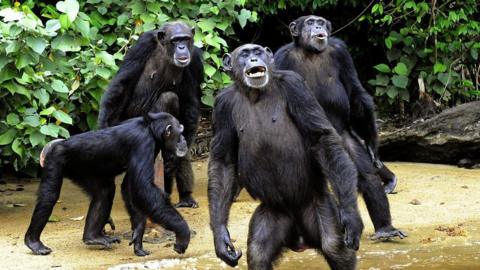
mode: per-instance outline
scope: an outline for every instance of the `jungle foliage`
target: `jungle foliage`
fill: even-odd
[[[347,42],[356,58],[356,52],[376,49],[378,62],[368,67],[366,74],[374,76],[364,85],[374,90],[378,102],[388,104],[394,108],[404,108],[418,99],[418,80],[422,78],[426,91],[440,104],[450,105],[480,96],[478,53],[480,49],[480,27],[478,6],[475,0],[455,1],[416,1],[412,0],[370,1],[354,0],[258,1],[184,0],[178,1],[156,0],[84,0],[42,1],[1,1],[0,8],[0,167],[9,166],[31,175],[36,175],[39,152],[46,143],[55,138],[66,138],[72,133],[95,129],[100,99],[110,80],[116,73],[126,51],[143,32],[157,28],[165,22],[179,18],[196,27],[195,44],[205,50],[205,82],[202,86],[204,106],[211,106],[216,92],[231,82],[221,68],[221,56],[229,49],[228,45],[251,41],[237,39],[239,32],[246,26],[260,27],[268,19],[285,12],[312,13],[329,17],[342,16],[340,7],[334,14],[323,12],[341,6],[357,11],[361,14],[343,33],[349,34],[361,29],[367,33],[369,49],[362,47],[353,40]],[[271,31],[265,34],[272,37],[279,34]],[[361,75],[361,79],[366,81],[370,78]],[[285,42],[291,40],[285,35]]]

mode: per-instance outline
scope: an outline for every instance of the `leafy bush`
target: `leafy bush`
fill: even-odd
[[[4,4],[1,8],[0,15],[3,19],[0,23],[0,167],[10,163],[17,170],[21,170],[32,175],[36,174],[39,152],[46,143],[54,138],[68,138],[70,129],[76,132],[95,129],[100,99],[110,80],[118,70],[118,66],[128,48],[143,32],[157,28],[164,23],[171,20],[180,19],[197,26],[194,43],[205,50],[205,81],[202,100],[207,105],[212,105],[214,92],[229,82],[229,78],[219,68],[222,61],[217,57],[226,51],[227,45],[225,38],[234,36],[233,25],[237,22],[242,28],[249,21],[257,21],[257,14],[244,8],[245,0],[230,1],[212,0],[194,1],[165,1],[149,0],[137,1],[115,0],[64,0],[51,5],[51,1],[29,1]]]
[[[382,40],[387,62],[373,66],[377,72],[375,79],[370,80],[370,84],[374,86],[376,95],[387,99],[390,104],[396,102],[404,103],[417,100],[418,81],[425,86],[426,91],[436,99],[439,104],[480,95],[478,82],[479,78],[478,53],[480,49],[480,26],[478,4],[477,0],[455,1],[429,1],[397,0],[386,3],[382,2],[372,5],[371,14],[363,17],[371,22],[375,28],[391,30],[384,35],[380,32],[370,38],[372,43]]]

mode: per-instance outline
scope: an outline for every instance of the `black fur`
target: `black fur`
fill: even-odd
[[[357,173],[354,165],[341,144],[341,140],[299,75],[293,72],[272,70],[271,59],[267,52],[258,53],[258,45],[247,44],[236,49],[226,62],[232,59],[231,72],[234,84],[221,92],[216,98],[213,114],[213,138],[211,144],[208,191],[211,227],[213,231],[216,255],[231,266],[236,266],[242,252],[235,252],[227,227],[230,207],[239,185],[245,187],[250,194],[261,202],[250,222],[247,258],[249,269],[271,269],[274,262],[286,247],[296,247],[299,236],[305,239],[305,244],[321,251],[333,269],[355,269],[356,260],[354,249],[357,249],[363,225],[357,209],[356,186]],[[246,48],[253,52],[249,63],[262,63],[266,66],[269,79],[268,84],[262,88],[249,88],[241,77],[245,66],[238,60]],[[334,192],[333,197],[328,188],[329,182]]]
[[[61,187],[64,176],[70,178],[90,196],[91,201],[86,220],[83,238],[84,242],[89,245],[102,245],[110,248],[112,243],[120,242],[119,237],[109,237],[103,233],[103,225],[109,222],[109,217],[115,192],[115,185],[114,180],[116,176],[126,171],[126,175],[122,184],[122,192],[127,209],[130,215],[133,233],[134,252],[141,257],[149,253],[143,250],[142,241],[145,222],[147,217],[166,228],[175,232],[177,237],[174,249],[179,253],[183,253],[189,244],[190,232],[187,223],[169,202],[168,195],[156,187],[153,182],[154,172],[154,160],[159,151],[177,151],[180,144],[187,152],[186,142],[181,133],[180,123],[172,116],[166,113],[150,114],[144,118],[140,117],[128,120],[116,126],[73,136],[68,139],[54,142],[44,151],[45,161],[38,193],[38,197],[29,228],[25,236],[25,243],[35,254],[46,255],[50,253],[51,249],[45,246],[40,240],[40,236],[52,212],[53,208],[59,197]]]
[[[344,144],[355,163],[359,172],[359,190],[363,195],[377,234],[376,237],[397,236],[402,237],[407,236],[392,226],[388,200],[382,186],[382,182],[374,165],[378,149],[378,138],[375,121],[374,108],[374,103],[372,98],[361,85],[351,57],[344,42],[336,38],[328,37],[328,45],[320,51],[304,47],[300,44],[315,43],[315,38],[308,41],[300,42],[306,35],[298,37],[293,33],[293,42],[282,47],[275,53],[275,63],[278,69],[293,70],[302,76],[324,110],[329,120],[343,139]],[[322,18],[315,16],[302,16],[293,23],[298,33],[303,33],[305,20],[309,18]],[[396,178],[392,173],[388,174],[388,167],[380,171],[384,176]],[[327,31],[329,36],[331,28],[330,24],[327,20]],[[365,146],[372,150],[370,154]],[[378,160],[376,164],[381,164]]]
[[[200,86],[204,76],[201,50],[193,45],[193,33],[185,24],[178,22],[165,24],[161,29],[147,32],[141,35],[135,46],[129,49],[117,74],[110,84],[102,100],[98,122],[100,128],[113,126],[126,119],[143,115],[149,112],[158,112],[165,108],[167,112],[178,118],[185,128],[184,135],[190,148],[194,139],[198,124],[201,91]],[[172,180],[175,176],[177,182],[177,186],[180,196],[179,206],[185,206],[196,207],[197,203],[191,196],[194,179],[189,157],[177,159],[169,155],[163,155],[166,165],[165,184],[167,193],[171,193]],[[169,42],[175,30],[192,37],[188,44],[191,60],[188,66],[180,67],[174,64],[172,52],[175,45]],[[170,92],[178,97],[175,105],[178,109],[173,111],[167,109],[171,106],[166,104],[161,97],[165,92]]]

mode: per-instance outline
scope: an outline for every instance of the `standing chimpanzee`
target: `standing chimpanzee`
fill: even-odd
[[[373,99],[362,86],[359,80],[351,57],[343,41],[329,37],[331,30],[331,23],[324,18],[312,15],[300,17],[289,25],[293,41],[279,49],[275,56],[275,63],[278,69],[293,70],[302,76],[324,110],[328,118],[343,139],[344,144],[357,167],[360,178],[358,182],[359,189],[363,196],[376,231],[374,239],[397,237],[403,238],[407,235],[392,226],[388,200],[385,192],[391,192],[396,184],[395,176],[384,166],[382,170],[378,171],[374,164],[381,166],[381,162],[377,159],[378,141],[375,120]],[[382,182],[378,175],[391,175],[392,181],[388,182],[382,188]]]
[[[177,117],[185,127],[184,135],[190,148],[194,138],[198,123],[199,115],[200,85],[203,80],[203,67],[201,50],[193,45],[194,29],[181,22],[172,22],[164,25],[158,30],[146,32],[140,37],[135,46],[129,49],[117,74],[110,84],[102,100],[98,122],[100,128],[112,126],[126,119],[143,115],[143,113],[165,111]],[[198,205],[191,195],[193,188],[193,171],[188,157],[177,159],[172,155],[166,155],[162,153],[166,164],[165,179],[165,191],[171,194],[173,177],[176,178],[180,200],[176,207],[197,207]],[[173,106],[176,110],[169,110]]]
[[[122,187],[122,193],[125,204],[130,216],[133,233],[132,241],[136,255],[143,256],[150,254],[143,247],[142,241],[147,216],[155,222],[176,233],[176,243],[173,249],[179,253],[184,253],[190,241],[190,232],[187,223],[170,203],[168,196],[154,185],[154,160],[159,151],[172,152],[181,157],[187,155],[188,147],[185,139],[181,134],[183,127],[174,117],[166,113],[151,113],[146,116],[130,119],[116,126],[73,136],[65,140],[57,140],[44,149],[44,166],[36,204],[28,230],[25,236],[25,244],[37,255],[47,255],[52,251],[40,241],[40,237],[54,206],[58,199],[64,176],[69,178],[85,190],[92,200],[88,212],[84,231],[83,240],[87,245],[102,245],[110,249],[112,243],[120,243],[119,237],[109,237],[103,233],[103,225],[107,223],[111,209],[115,186],[114,177],[126,171]]]
[[[230,74],[235,83],[221,92],[216,98],[213,115],[213,125],[214,135],[211,145],[208,192],[211,224],[217,256],[231,266],[235,266],[243,253],[234,250],[227,227],[229,212],[238,185],[243,186],[255,198],[262,201],[250,220],[247,257],[249,269],[270,269],[285,247],[296,247],[299,235],[303,238],[306,245],[321,251],[332,269],[354,269],[356,264],[355,252],[358,248],[363,225],[357,207],[356,185],[357,173],[354,165],[346,152],[338,135],[300,76],[292,71],[277,71],[273,69],[273,53],[268,49],[251,43],[235,49],[232,54],[226,54],[223,59],[224,67]],[[336,195],[330,193],[327,179]]]

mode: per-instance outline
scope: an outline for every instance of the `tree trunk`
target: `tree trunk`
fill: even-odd
[[[411,125],[392,132],[381,132],[380,157],[386,161],[406,161],[457,164],[461,159],[480,160],[480,102],[471,102],[446,110],[430,119],[420,122],[415,123]]]

